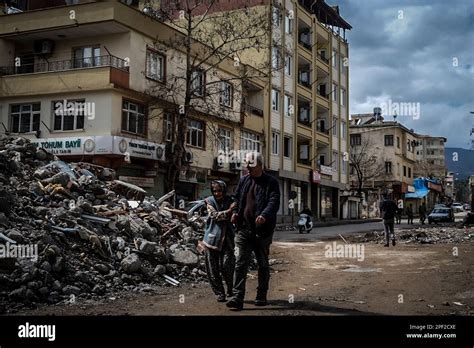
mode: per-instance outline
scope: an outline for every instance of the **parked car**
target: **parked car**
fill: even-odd
[[[455,218],[454,216],[453,209],[449,208],[445,208],[441,207],[442,208],[434,208],[432,212],[429,214],[428,219],[428,223],[430,224],[434,222],[434,223],[443,222],[455,222]]]
[[[188,214],[188,219],[190,219],[196,214],[203,218],[207,218],[208,214],[206,204],[204,200],[200,200],[196,201],[186,202],[184,207],[182,210],[186,211]]]
[[[471,211],[471,205],[466,203],[463,207],[465,211]]]
[[[451,207],[455,213],[458,212],[462,212],[464,211],[463,206],[461,203],[453,203]]]

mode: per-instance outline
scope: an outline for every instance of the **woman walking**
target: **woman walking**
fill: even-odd
[[[212,195],[206,199],[206,203],[209,216],[206,225],[203,242],[206,247],[205,256],[205,261],[208,278],[213,292],[216,294],[218,302],[226,302],[226,293],[223,284],[224,280],[227,290],[227,296],[232,297],[233,276],[235,267],[234,244],[234,233],[232,224],[230,223],[231,213],[236,204],[233,202],[231,197],[227,195],[227,187],[224,181],[220,180],[211,181],[211,187]]]

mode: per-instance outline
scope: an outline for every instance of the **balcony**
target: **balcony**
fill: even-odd
[[[128,73],[129,69],[128,64],[125,60],[111,55],[107,55],[105,56],[91,57],[76,59],[62,60],[47,62],[39,62],[23,64],[19,67],[14,66],[0,67],[0,76],[16,75],[53,72],[103,67],[112,67],[124,71]]]
[[[300,97],[298,97],[298,123],[299,123],[306,126],[311,126],[311,105],[309,101]]]
[[[115,57],[100,58],[100,64],[89,67],[85,67],[79,62],[76,68],[73,61],[60,61],[45,63],[38,63],[20,68],[14,67],[8,67],[0,68],[2,72],[3,76],[0,75],[0,90],[3,91],[5,97],[10,96],[16,96],[37,95],[43,93],[65,93],[77,91],[79,86],[82,91],[91,90],[109,89],[116,87],[125,88],[129,88],[129,75],[128,68],[122,65],[123,60]]]
[[[325,84],[319,84],[317,88],[317,95],[318,95],[326,99],[329,99],[329,96],[327,92],[327,85]]]
[[[263,109],[258,108],[252,105],[244,104],[243,107],[245,112],[247,112],[253,115],[259,116],[262,117],[264,116],[264,112]]]
[[[297,163],[301,165],[310,166],[312,158],[311,157],[311,143],[310,139],[302,138],[304,137],[299,137],[298,140],[297,146],[298,152]]]

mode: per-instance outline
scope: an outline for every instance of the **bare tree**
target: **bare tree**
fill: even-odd
[[[165,183],[167,187],[174,188],[179,173],[186,162],[184,158],[189,117],[204,116],[230,122],[239,122],[242,110],[233,106],[241,105],[243,89],[248,80],[255,78],[265,79],[272,71],[282,69],[282,48],[278,45],[278,57],[273,57],[278,63],[272,62],[269,55],[274,44],[269,41],[272,22],[267,6],[251,5],[251,1],[239,1],[239,10],[232,11],[225,8],[233,2],[213,0],[168,0],[162,2],[159,10],[148,10],[149,14],[177,29],[174,34],[164,38],[158,36],[155,43],[155,48],[173,51],[168,59],[173,62],[173,69],[168,69],[166,81],[156,84],[147,91],[154,99],[157,108],[165,103],[173,112],[175,119],[175,130],[172,137],[173,150],[168,165],[168,170]],[[213,122],[206,122],[212,135],[218,139],[217,129],[212,126]],[[251,63],[252,66],[241,64],[243,54],[247,63],[249,57],[256,57]],[[223,74],[223,66],[227,68]]]
[[[357,181],[357,192],[359,197],[362,198],[362,190],[368,181],[377,177],[384,176],[385,166],[382,159],[377,156],[374,151],[374,145],[369,136],[363,137],[361,133],[361,143],[358,145],[351,145],[350,150],[350,165],[354,170]]]

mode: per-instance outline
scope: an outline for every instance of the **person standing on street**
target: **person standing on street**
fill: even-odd
[[[236,225],[235,249],[236,257],[236,263],[233,289],[234,297],[227,303],[227,307],[239,310],[243,309],[246,287],[246,281],[249,264],[251,260],[252,250],[255,254],[258,265],[258,283],[257,294],[254,304],[258,306],[267,306],[267,295],[270,277],[269,254],[276,222],[276,217],[280,202],[280,193],[278,181],[274,177],[267,174],[263,171],[263,158],[260,153],[247,153],[246,164],[249,174],[241,178],[237,187],[234,198],[237,205],[232,216],[231,222]]]
[[[205,246],[205,264],[210,285],[217,298],[218,302],[226,302],[226,295],[223,284],[223,279],[227,288],[227,296],[232,297],[233,275],[235,266],[234,245],[234,234],[233,227],[230,221],[232,210],[236,205],[233,201],[231,197],[227,195],[227,186],[225,182],[221,180],[213,180],[211,184],[212,195],[205,200],[207,208],[208,214],[203,242]]]
[[[398,208],[395,202],[389,198],[387,194],[383,194],[383,200],[380,204],[380,209],[381,215],[383,219],[385,235],[386,240],[385,247],[389,247],[390,236],[392,240],[392,245],[395,246],[396,244],[395,240],[394,227],[394,220],[396,212]]]
[[[409,204],[407,207],[406,211],[407,217],[407,221],[408,219],[407,223],[409,224],[413,224],[413,218],[414,214],[413,213],[412,204]]]
[[[419,208],[419,215],[421,224],[424,225],[424,223],[426,219],[426,213],[427,211],[425,202],[423,202],[421,206]]]

